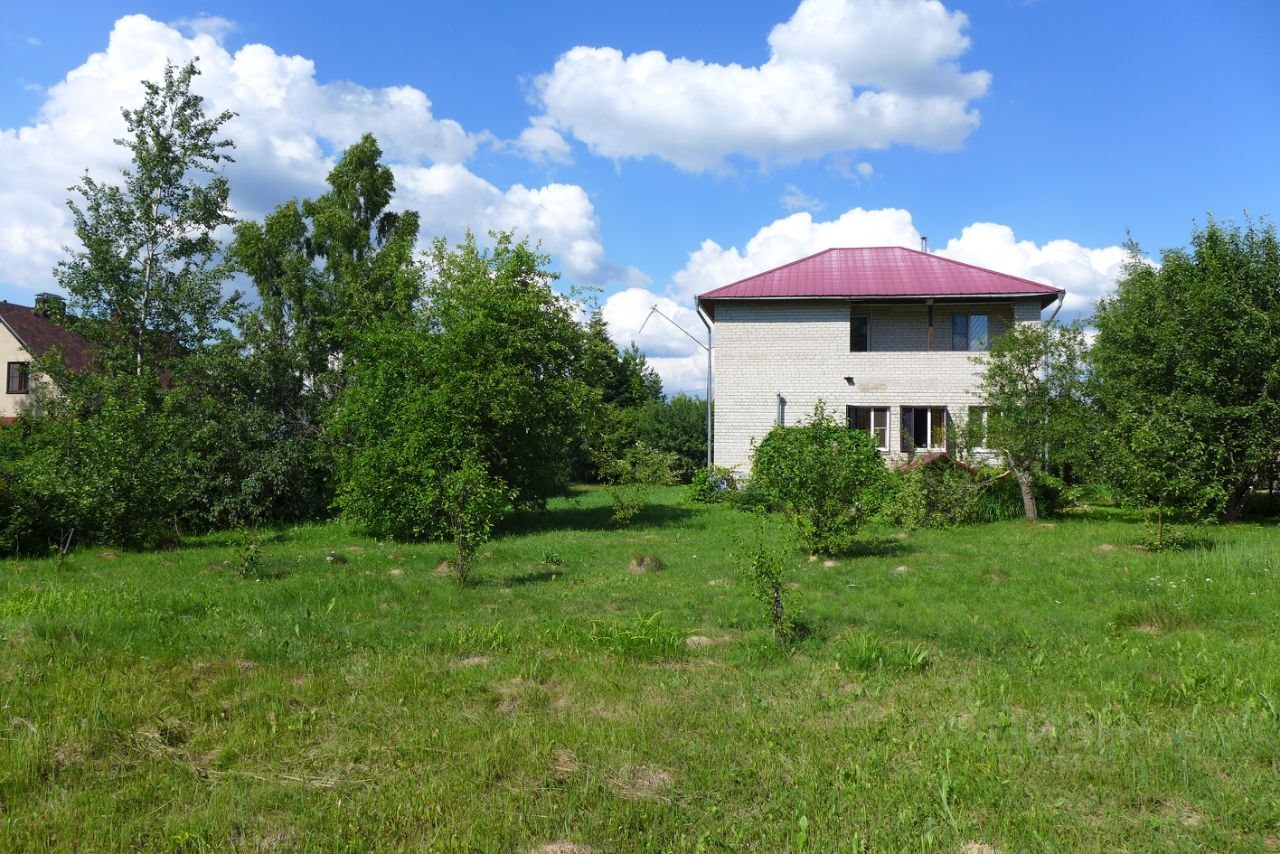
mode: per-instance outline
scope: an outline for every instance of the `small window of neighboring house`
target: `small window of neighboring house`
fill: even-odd
[[[989,347],[989,316],[985,314],[955,314],[953,318],[953,332],[952,349],[958,351],[986,351]]]
[[[849,406],[846,408],[848,425],[850,429],[868,432],[871,436],[877,448],[881,450],[888,450],[888,407],[869,407]]]
[[[27,394],[29,390],[28,364],[24,362],[9,362],[7,373],[7,394]]]
[[[904,453],[925,450],[945,450],[947,440],[948,416],[946,407],[903,407],[901,411],[901,446]]]
[[[850,325],[850,352],[869,352],[869,334],[870,330],[869,317],[865,315],[851,314]]]
[[[987,430],[988,414],[988,407],[970,406],[968,412],[967,428],[971,441],[975,442],[975,447],[983,449],[988,448],[988,434]]]

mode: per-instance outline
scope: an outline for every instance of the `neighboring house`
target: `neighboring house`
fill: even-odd
[[[91,366],[94,347],[87,339],[54,321],[50,316],[60,314],[60,297],[48,294],[38,294],[35,308],[0,301],[0,361],[5,367],[5,393],[0,401],[0,423],[12,421],[32,404],[37,390],[43,385],[47,388],[48,379],[32,372],[31,361],[56,348],[61,350],[68,367],[74,370],[83,370]]]
[[[794,425],[809,416],[817,399],[852,428],[867,430],[883,453],[894,460],[947,448],[950,431],[971,417],[985,419],[978,390],[983,367],[973,357],[987,349],[989,341],[1015,323],[1039,323],[1043,309],[1063,297],[1063,290],[903,247],[833,248],[700,295],[697,303],[714,328],[714,463],[744,472],[749,469],[753,446],[776,424]]]

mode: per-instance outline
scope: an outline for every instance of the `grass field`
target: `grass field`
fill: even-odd
[[[468,588],[436,573],[444,546],[378,544],[336,525],[290,528],[265,539],[254,572],[242,573],[235,536],[212,537],[175,552],[140,555],[88,549],[56,561],[5,561],[0,568],[0,849],[317,849],[574,850],[986,850],[1280,850],[1280,527],[1254,524],[1205,529],[1197,548],[1156,554],[1137,549],[1142,523],[1115,511],[1078,512],[1047,523],[1008,522],[946,531],[882,532],[830,567],[793,552],[790,603],[809,634],[780,651],[732,556],[743,541],[780,532],[733,508],[685,505],[677,489],[662,490],[631,529],[610,530],[606,495],[591,491],[514,522],[479,562]],[[630,571],[634,557],[659,557],[662,571]]]

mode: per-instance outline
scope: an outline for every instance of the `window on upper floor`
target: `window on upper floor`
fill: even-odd
[[[870,330],[869,316],[856,314],[851,308],[850,327],[850,352],[869,352]]]
[[[985,314],[954,314],[952,318],[952,349],[959,351],[986,351],[989,347],[989,316]]]
[[[9,362],[7,366],[7,394],[29,394],[29,386],[28,363],[24,362]]]
[[[887,407],[872,407],[846,406],[847,422],[850,429],[868,432],[871,436],[877,448],[881,450],[888,450],[888,415],[889,411]]]
[[[943,450],[946,446],[949,419],[946,407],[901,407],[901,448],[904,453],[927,450]]]

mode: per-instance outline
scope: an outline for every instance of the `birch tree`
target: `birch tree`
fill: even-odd
[[[234,143],[220,136],[220,127],[234,116],[229,111],[207,116],[201,97],[190,88],[199,71],[194,61],[180,68],[168,63],[161,82],[143,81],[144,99],[140,107],[122,110],[127,134],[113,142],[130,150],[130,165],[123,169],[118,181],[103,181],[86,173],[71,191],[80,197],[68,199],[79,244],[54,271],[59,282],[70,294],[72,311],[84,319],[83,332],[103,345],[103,361],[112,373],[160,371],[178,354],[197,351],[216,335],[235,310],[237,299],[223,296],[222,285],[230,273],[221,256],[217,230],[232,223],[228,181],[219,171]]]

